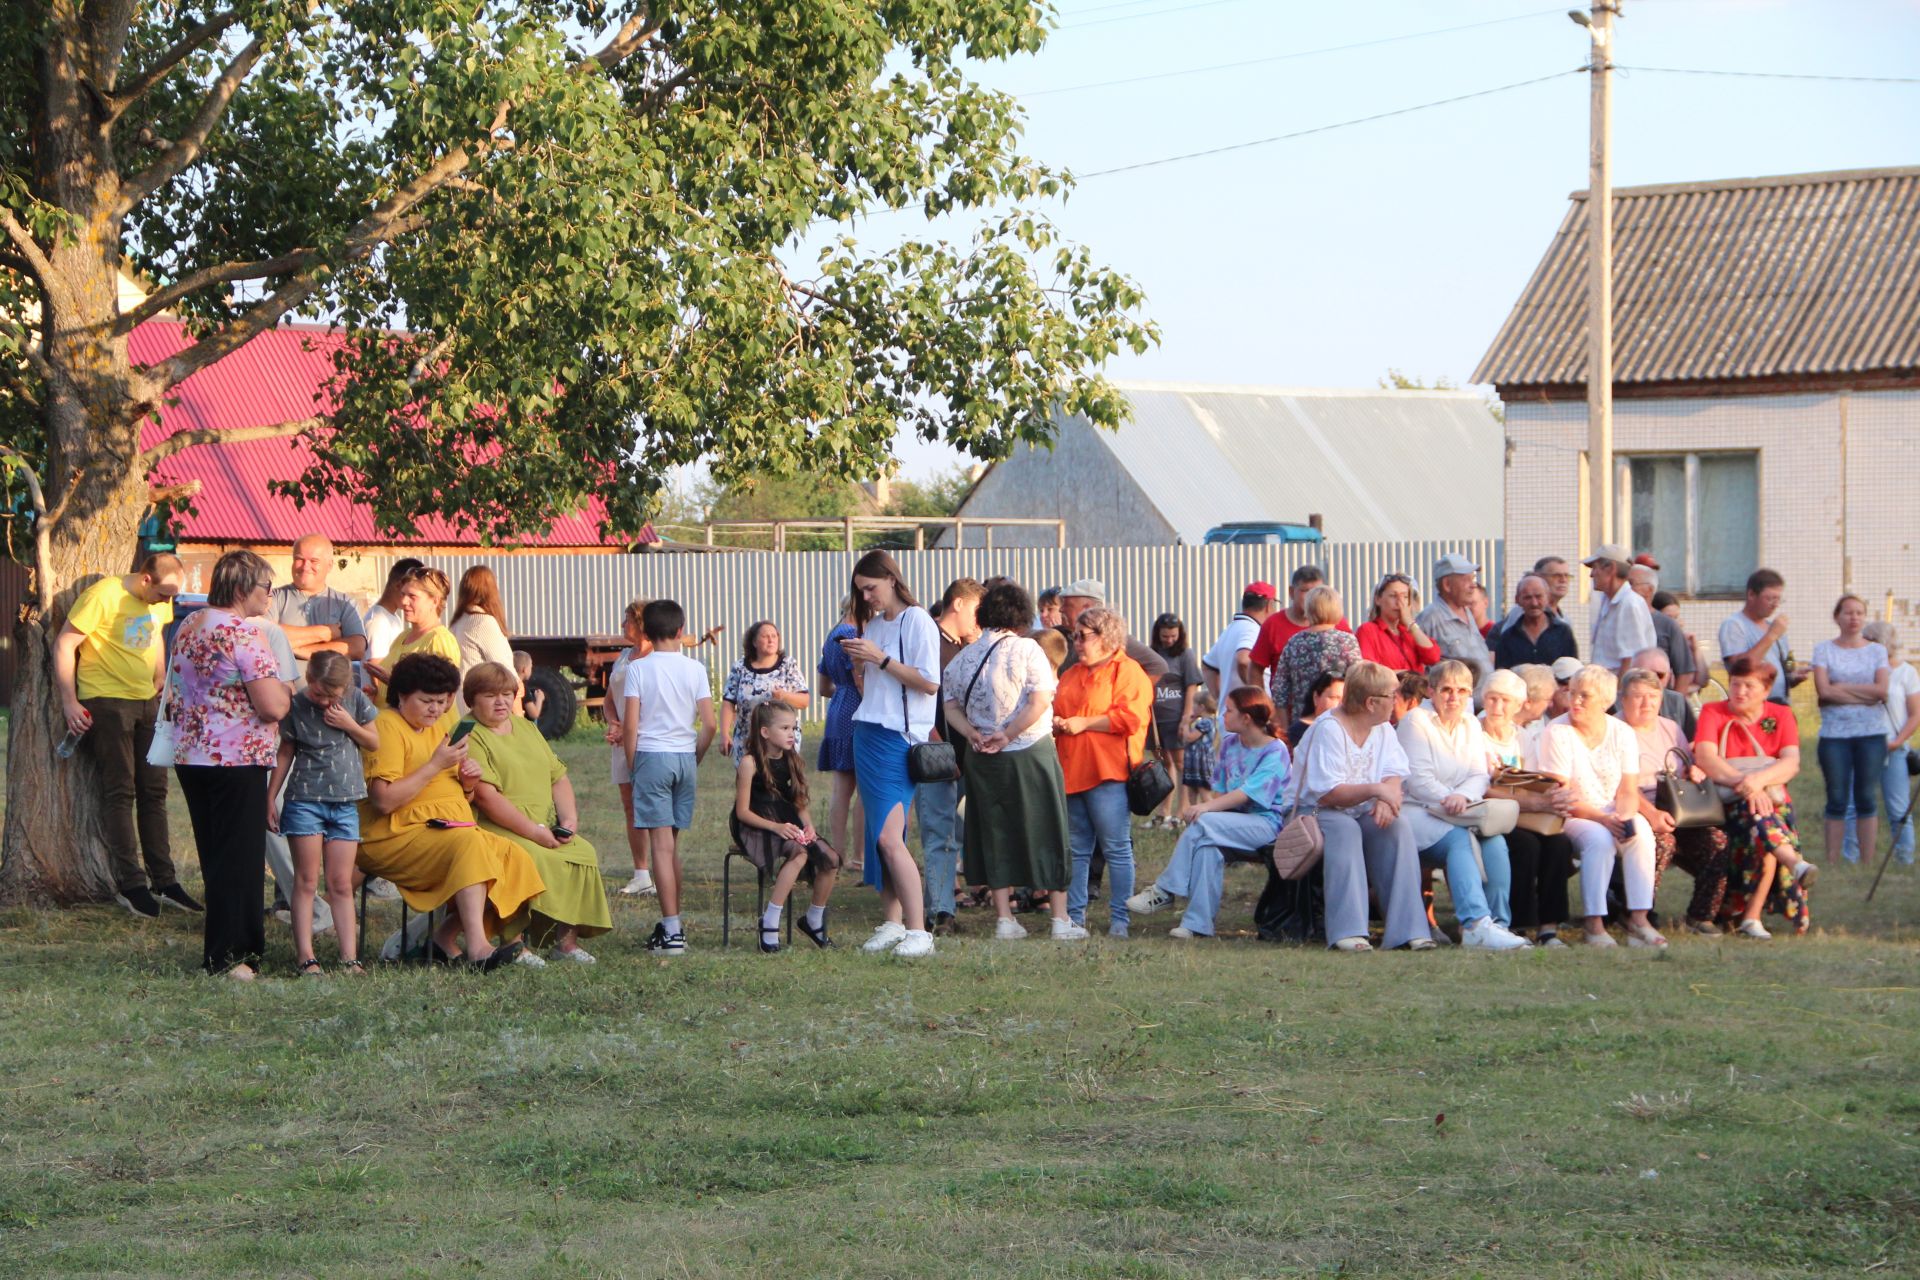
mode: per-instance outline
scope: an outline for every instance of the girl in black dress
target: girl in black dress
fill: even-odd
[[[760,949],[768,954],[780,951],[779,924],[789,895],[803,873],[812,874],[811,904],[797,927],[819,947],[831,946],[824,917],[841,863],[840,856],[815,830],[808,811],[808,787],[798,751],[798,711],[784,703],[766,702],[754,707],[737,771],[736,802],[730,821],[733,838],[759,870],[778,868],[760,924]]]

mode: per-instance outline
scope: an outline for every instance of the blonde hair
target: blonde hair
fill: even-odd
[[[1529,690],[1526,682],[1514,669],[1501,669],[1494,672],[1489,676],[1483,692],[1486,697],[1497,694],[1510,697],[1523,704],[1528,700]]]
[[[1527,701],[1539,700],[1550,701],[1558,687],[1550,667],[1544,664],[1520,664],[1510,670],[1524,682]]]
[[[1302,604],[1303,612],[1312,625],[1332,625],[1338,623],[1343,615],[1343,603],[1338,592],[1330,586],[1320,585],[1308,592]]]
[[[1083,611],[1076,621],[1076,627],[1092,631],[1116,654],[1124,650],[1127,634],[1125,620],[1117,613],[1098,604]]]
[[[1362,659],[1350,665],[1344,674],[1345,688],[1340,710],[1348,714],[1364,713],[1370,698],[1393,695],[1398,686],[1398,679],[1395,673],[1384,665]]]
[[[1570,692],[1599,691],[1602,703],[1610,708],[1619,696],[1619,681],[1613,672],[1604,667],[1589,663],[1572,677],[1569,683]]]
[[[315,685],[337,692],[348,690],[352,683],[352,663],[344,654],[334,651],[322,650],[309,657],[306,669],[306,681],[311,686]]]
[[[1428,670],[1427,674],[1430,688],[1436,688],[1446,679],[1465,677],[1470,689],[1475,682],[1473,669],[1463,662],[1456,659],[1444,659]]]
[[[482,696],[512,693],[518,691],[519,683],[517,676],[505,666],[492,662],[484,662],[467,671],[463,681],[462,693],[469,706]]]

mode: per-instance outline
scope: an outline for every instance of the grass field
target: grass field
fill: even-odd
[[[715,760],[705,769],[699,826],[689,842],[691,953],[673,963],[643,958],[654,909],[617,900],[617,933],[592,945],[602,964],[493,975],[378,968],[367,978],[227,984],[197,976],[198,924],[175,914],[147,925],[114,908],[0,912],[0,1274],[168,1276],[1748,1276],[1920,1273],[1920,878],[1895,868],[1871,907],[1861,905],[1870,873],[1825,858],[1813,936],[1762,944],[1675,937],[1670,952],[1339,955],[1236,938],[1183,946],[1163,937],[1174,915],[1137,922],[1133,942],[993,944],[982,915],[916,965],[858,954],[877,904],[856,887],[835,902],[839,950],[766,956],[717,946],[725,777]],[[612,886],[627,863],[602,747],[582,735],[564,746]],[[1223,925],[1246,927],[1258,875],[1233,871]],[[269,975],[290,969],[289,935],[270,925]],[[1169,837],[1140,834],[1142,871],[1164,864]],[[1817,815],[1818,775],[1800,784],[1801,814]],[[1689,882],[1675,873],[1660,905],[1677,911]],[[194,866],[183,809],[175,847]]]

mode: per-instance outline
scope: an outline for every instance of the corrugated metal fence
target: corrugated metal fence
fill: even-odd
[[[754,620],[772,619],[810,677],[849,586],[851,558],[840,552],[596,555],[430,556],[454,583],[474,563],[489,563],[499,579],[513,634],[559,636],[616,633],[624,605],[635,597],[676,599],[686,608],[691,633],[719,624],[727,628],[721,646],[698,651],[720,680],[737,654],[741,635]],[[1036,591],[1082,578],[1097,578],[1134,633],[1143,633],[1157,614],[1170,610],[1185,619],[1197,648],[1206,649],[1230,616],[1247,582],[1269,580],[1282,590],[1295,567],[1319,563],[1355,618],[1364,619],[1373,585],[1387,572],[1408,572],[1430,599],[1433,563],[1444,552],[1462,553],[1482,566],[1482,579],[1496,595],[1506,579],[1500,540],[1300,544],[1280,546],[1171,546],[934,550],[896,553],[904,578],[923,603],[935,600],[954,577],[1007,575]]]

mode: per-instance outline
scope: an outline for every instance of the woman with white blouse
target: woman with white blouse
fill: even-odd
[[[1567,882],[1573,867],[1573,846],[1563,833],[1547,834],[1518,825],[1506,838],[1511,875],[1509,930],[1524,937],[1523,930],[1535,930],[1535,945],[1546,948],[1565,948],[1558,931],[1568,915]],[[1533,689],[1518,667],[1494,672],[1481,690],[1484,709],[1480,718],[1492,769],[1538,770],[1538,734],[1528,735],[1520,720],[1531,706],[1536,726],[1554,688],[1549,668],[1535,665],[1530,669],[1545,675],[1545,688]],[[1489,794],[1514,800],[1524,813],[1552,814],[1564,819],[1577,797],[1572,788],[1562,785],[1550,793],[1501,787],[1497,783],[1489,787]]]
[[[1655,850],[1652,830],[1639,815],[1639,743],[1632,728],[1607,713],[1617,700],[1618,682],[1612,671],[1588,664],[1569,683],[1570,711],[1550,723],[1540,750],[1540,770],[1571,784],[1580,795],[1566,821],[1566,833],[1578,849],[1586,944],[1605,948],[1617,945],[1605,929],[1607,892],[1616,861],[1621,865],[1629,918],[1626,930],[1629,947],[1665,948],[1668,941],[1647,921],[1655,884]]]
[[[1348,668],[1341,707],[1322,715],[1302,739],[1291,787],[1295,813],[1315,812],[1324,839],[1325,923],[1330,947],[1347,952],[1368,952],[1369,883],[1380,901],[1385,918],[1384,947],[1427,951],[1434,947],[1421,897],[1421,873],[1413,833],[1402,810],[1408,763],[1390,724],[1397,676],[1381,664],[1361,660]]]
[[[1887,752],[1881,772],[1882,798],[1886,809],[1892,856],[1904,866],[1915,862],[1915,816],[1907,812],[1912,802],[1908,769],[1909,743],[1916,731],[1920,731],[1920,676],[1911,664],[1901,660],[1898,632],[1890,622],[1878,621],[1868,623],[1861,633],[1868,641],[1882,645],[1887,652],[1890,676],[1885,705],[1887,728]],[[1858,861],[1861,855],[1854,814],[1850,808],[1843,856],[1850,862]]]
[[[1529,943],[1508,930],[1511,877],[1506,841],[1501,835],[1481,835],[1452,821],[1485,797],[1491,781],[1488,746],[1482,728],[1472,711],[1474,680],[1470,667],[1449,658],[1428,672],[1433,711],[1416,707],[1400,720],[1396,735],[1410,767],[1404,787],[1409,804],[1406,814],[1423,862],[1444,866],[1462,933],[1462,945],[1470,949],[1503,951],[1525,949]]]

